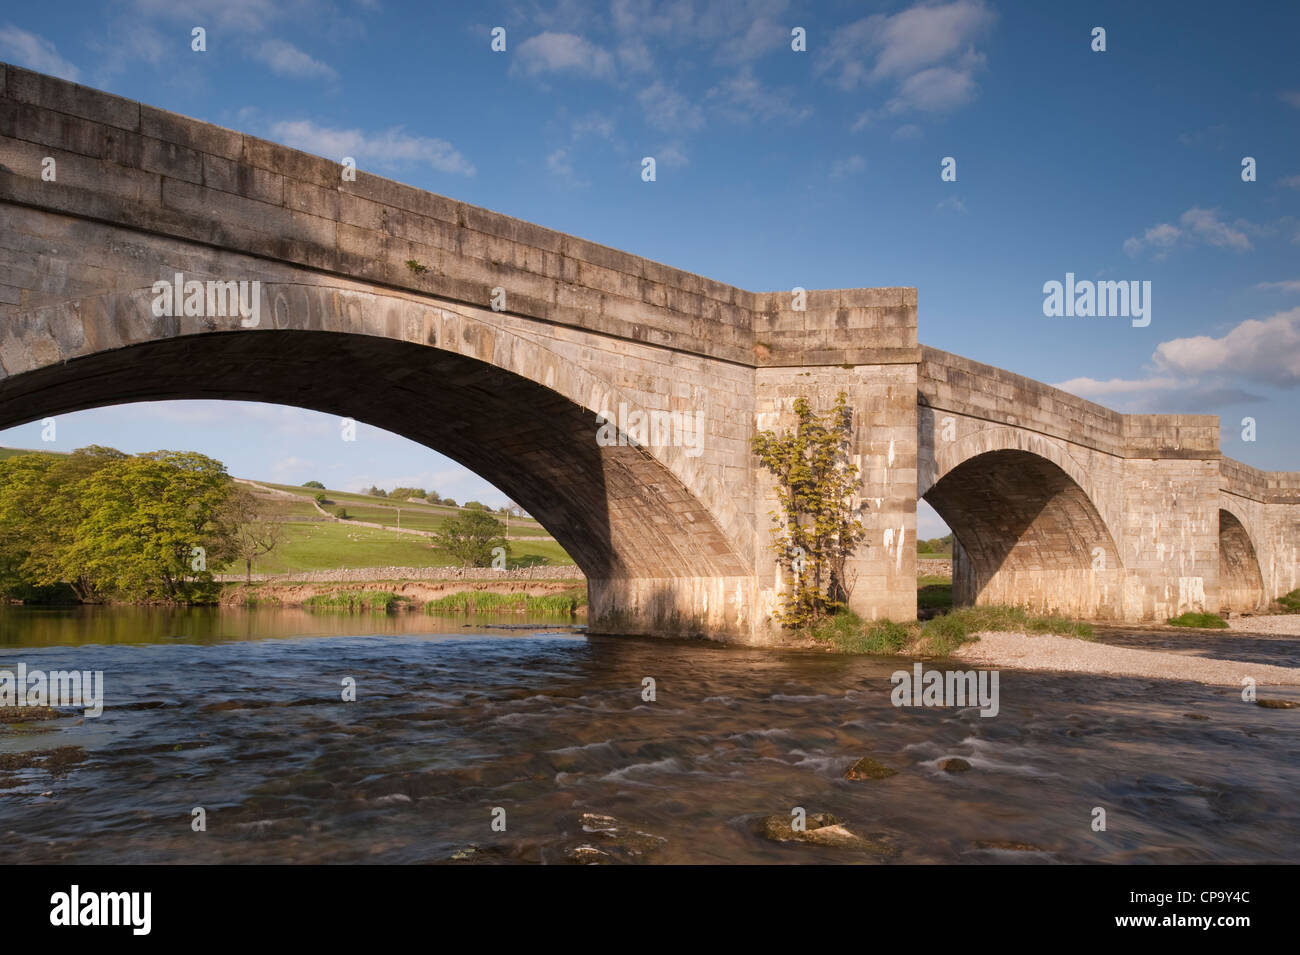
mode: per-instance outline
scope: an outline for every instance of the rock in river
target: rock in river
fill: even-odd
[[[856,849],[867,851],[884,858],[892,857],[898,854],[898,850],[882,842],[854,832],[845,827],[839,818],[829,813],[819,812],[806,815],[806,829],[794,830],[791,817],[780,814],[770,815],[759,820],[756,828],[759,835],[773,842],[796,842],[830,847]]]
[[[845,778],[851,780],[880,779],[887,778],[898,773],[898,770],[884,765],[869,757],[863,757],[853,764],[845,774]]]

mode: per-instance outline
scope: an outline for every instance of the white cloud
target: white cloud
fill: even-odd
[[[1276,290],[1288,293],[1300,293],[1300,280],[1284,280],[1275,282],[1266,282],[1257,284],[1256,288],[1263,290]]]
[[[592,136],[605,139],[610,139],[614,131],[613,121],[607,116],[601,113],[593,112],[579,119],[574,120],[571,125],[572,138],[577,141],[587,136]]]
[[[860,115],[853,127],[857,130],[882,115],[895,115],[910,111],[945,112],[967,104],[976,94],[975,74],[984,67],[985,57],[972,45],[990,28],[997,15],[981,0],[955,0],[947,4],[921,3],[893,15],[876,14],[837,29],[814,68],[844,90],[853,90],[865,85],[894,83],[894,92],[881,110],[868,110]]]
[[[748,62],[789,43],[791,25],[786,22],[787,0],[667,0],[657,3],[652,0],[615,0],[611,5],[611,22],[616,33],[625,38],[655,38],[678,45],[697,44],[713,50],[716,62],[733,63]]]
[[[1279,92],[1279,98],[1286,104],[1296,108],[1300,108],[1300,90],[1290,90]]]
[[[212,33],[212,26],[252,33],[261,33],[276,19],[319,14],[318,10],[313,11],[313,4],[308,0],[287,3],[282,0],[134,0],[133,6],[144,16],[160,17],[205,27]]]
[[[961,198],[955,197],[948,197],[936,204],[936,211],[951,210],[958,213],[965,214],[967,210],[964,202]]]
[[[1197,336],[1160,343],[1153,358],[1158,370],[1192,376],[1223,373],[1280,388],[1300,387],[1300,306],[1262,320],[1250,319],[1242,322],[1222,337]]]
[[[657,81],[638,94],[638,100],[645,112],[647,124],[667,132],[699,130],[704,124],[704,115],[702,109],[688,100],[675,89],[668,86],[661,81]]]
[[[42,73],[59,77],[71,81],[76,81],[80,74],[78,68],[59,54],[54,44],[40,36],[10,25],[0,29],[0,57],[17,65]]]
[[[314,58],[291,44],[282,41],[271,39],[263,42],[256,51],[255,58],[267,65],[277,74],[298,78],[333,78],[338,75],[330,66]]]
[[[408,163],[426,163],[440,172],[469,176],[475,175],[475,167],[447,141],[435,138],[411,136],[398,127],[379,133],[365,133],[357,129],[346,130],[323,127],[306,120],[277,122],[272,125],[272,133],[278,140],[296,148],[335,159],[351,155],[360,161],[367,160],[381,166],[392,166]]]
[[[1156,259],[1162,259],[1181,241],[1188,243],[1202,242],[1217,247],[1246,252],[1254,247],[1245,231],[1265,234],[1269,230],[1240,219],[1230,226],[1220,218],[1217,210],[1192,207],[1180,217],[1178,226],[1166,222],[1146,229],[1141,237],[1131,237],[1123,243],[1124,251],[1133,258],[1145,251],[1151,251]]]
[[[608,79],[614,76],[614,62],[611,54],[578,35],[570,33],[544,32],[528,39],[518,46],[514,67],[530,76],[546,73],[564,72]]]
[[[830,174],[832,179],[840,179],[863,172],[866,168],[866,160],[861,156],[856,154],[846,158],[835,160],[832,164]]]
[[[1087,377],[1081,377],[1058,383],[1052,386],[1082,397],[1090,399],[1155,391],[1165,391],[1177,388],[1183,383],[1174,378],[1120,379],[1099,380]]]
[[[652,154],[656,159],[657,165],[673,168],[685,167],[688,163],[688,158],[678,144],[669,144],[661,147]]]
[[[1252,248],[1249,238],[1242,232],[1227,225],[1218,218],[1217,211],[1193,207],[1182,215],[1180,222],[1193,233],[1212,245],[1244,251]]]
[[[586,186],[587,182],[579,180],[574,169],[568,150],[560,147],[547,156],[547,165],[552,174],[572,186]]]
[[[724,115],[733,120],[744,122],[756,118],[764,122],[774,119],[782,119],[798,122],[812,113],[810,107],[796,107],[790,102],[792,93],[788,90],[775,90],[765,87],[755,75],[752,67],[746,64],[738,72],[710,90],[708,96],[718,102]]]
[[[894,131],[891,138],[897,141],[904,141],[917,139],[922,137],[922,131],[920,127],[914,124],[904,124]]]
[[[1279,184],[1287,188],[1296,189],[1300,190],[1300,175],[1293,176],[1287,177],[1279,180]]]

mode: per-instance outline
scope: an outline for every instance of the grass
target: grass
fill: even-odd
[[[1022,608],[999,606],[956,608],[924,622],[863,621],[851,612],[840,613],[824,620],[809,632],[814,639],[844,653],[896,654],[904,652],[933,656],[948,656],[962,645],[977,640],[976,634],[986,631],[1000,631],[1051,634],[1089,640],[1093,638],[1092,626],[1061,617],[1036,615]]]
[[[484,591],[461,591],[425,603],[425,613],[435,614],[454,613],[523,613],[548,616],[572,616],[579,607],[586,605],[586,588],[574,588],[565,592],[538,597],[517,593],[504,594]]]
[[[353,612],[361,610],[367,610],[377,613],[387,613],[398,609],[408,599],[386,591],[368,590],[349,590],[315,596],[303,601],[303,609]]]
[[[918,612],[925,614],[931,614],[935,612],[946,612],[953,607],[952,582],[950,577],[930,576],[918,577],[918,592],[917,596]]]
[[[420,567],[456,566],[459,562],[442,550],[433,548],[429,539],[395,532],[322,521],[309,522],[286,522],[282,526],[286,538],[274,551],[254,560],[254,573],[278,574],[347,568],[399,566]],[[542,557],[548,564],[571,565],[572,561],[556,541],[511,541],[512,562],[527,557]],[[223,571],[234,574],[243,573],[243,565],[232,565]],[[483,576],[488,577],[492,572],[485,568]]]
[[[1171,626],[1202,628],[1210,628],[1217,629],[1228,628],[1229,624],[1219,614],[1187,612],[1167,621]]]
[[[1296,589],[1283,596],[1278,598],[1277,602],[1285,613],[1300,613],[1300,589]]]

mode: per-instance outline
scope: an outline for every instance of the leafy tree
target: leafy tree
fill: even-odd
[[[325,487],[320,481],[311,480],[303,483],[303,487],[319,489],[324,491]]]
[[[371,496],[384,497],[388,497],[387,492],[382,489],[372,485],[366,493]]]
[[[852,582],[846,579],[846,563],[866,532],[853,514],[852,501],[857,485],[858,470],[849,459],[852,419],[846,394],[840,393],[833,409],[825,417],[815,414],[804,397],[796,399],[793,410],[798,420],[794,431],[779,435],[768,430],[753,437],[751,447],[763,466],[776,478],[779,510],[773,512],[772,548],[789,581],[777,619],[788,628],[806,627],[846,606]]]
[[[441,502],[442,505],[450,507],[457,507],[456,500],[449,498],[444,498]]]
[[[491,565],[494,547],[503,547],[508,558],[510,550],[503,533],[503,524],[485,510],[468,510],[447,519],[433,538],[435,545],[444,548],[464,566],[486,567]]]
[[[391,498],[401,501],[405,501],[414,498],[423,500],[426,496],[425,489],[406,487],[399,487],[394,489],[387,495]]]
[[[233,487],[221,511],[220,519],[223,524],[235,557],[244,561],[246,572],[246,584],[251,584],[251,568],[253,560],[270,552],[284,540],[283,524],[270,518],[272,510],[247,488]],[[318,494],[317,498],[323,498],[324,494]]]
[[[477,501],[469,501],[462,506],[466,509],[481,510],[488,510],[485,505]]]

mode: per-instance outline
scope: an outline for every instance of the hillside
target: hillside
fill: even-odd
[[[249,481],[242,481],[264,502],[272,518],[283,522],[286,539],[270,554],[255,561],[254,573],[279,574],[300,571],[392,566],[415,567],[454,566],[458,561],[433,546],[427,534],[439,530],[445,519],[464,510],[447,506],[402,502],[355,493]],[[534,519],[511,517],[509,528],[512,566],[520,560],[570,565],[574,562]],[[324,515],[313,502],[317,493],[325,496]],[[380,527],[361,526],[350,521],[384,525]]]
[[[275,484],[237,477],[234,479],[250,489],[265,505],[268,517],[283,524],[284,540],[269,554],[254,561],[253,573],[272,574],[374,567],[436,567],[457,565],[458,561],[434,546],[428,535],[440,529],[444,521],[465,508],[395,501],[380,497],[337,490]],[[523,562],[572,565],[572,559],[534,519],[513,517],[509,521],[510,566]],[[65,452],[0,447],[0,461],[23,454],[61,455]],[[211,568],[216,573],[243,573],[243,565]],[[320,493],[330,502],[320,510],[313,499]],[[383,526],[367,527],[354,521]],[[504,516],[493,512],[503,522]]]

